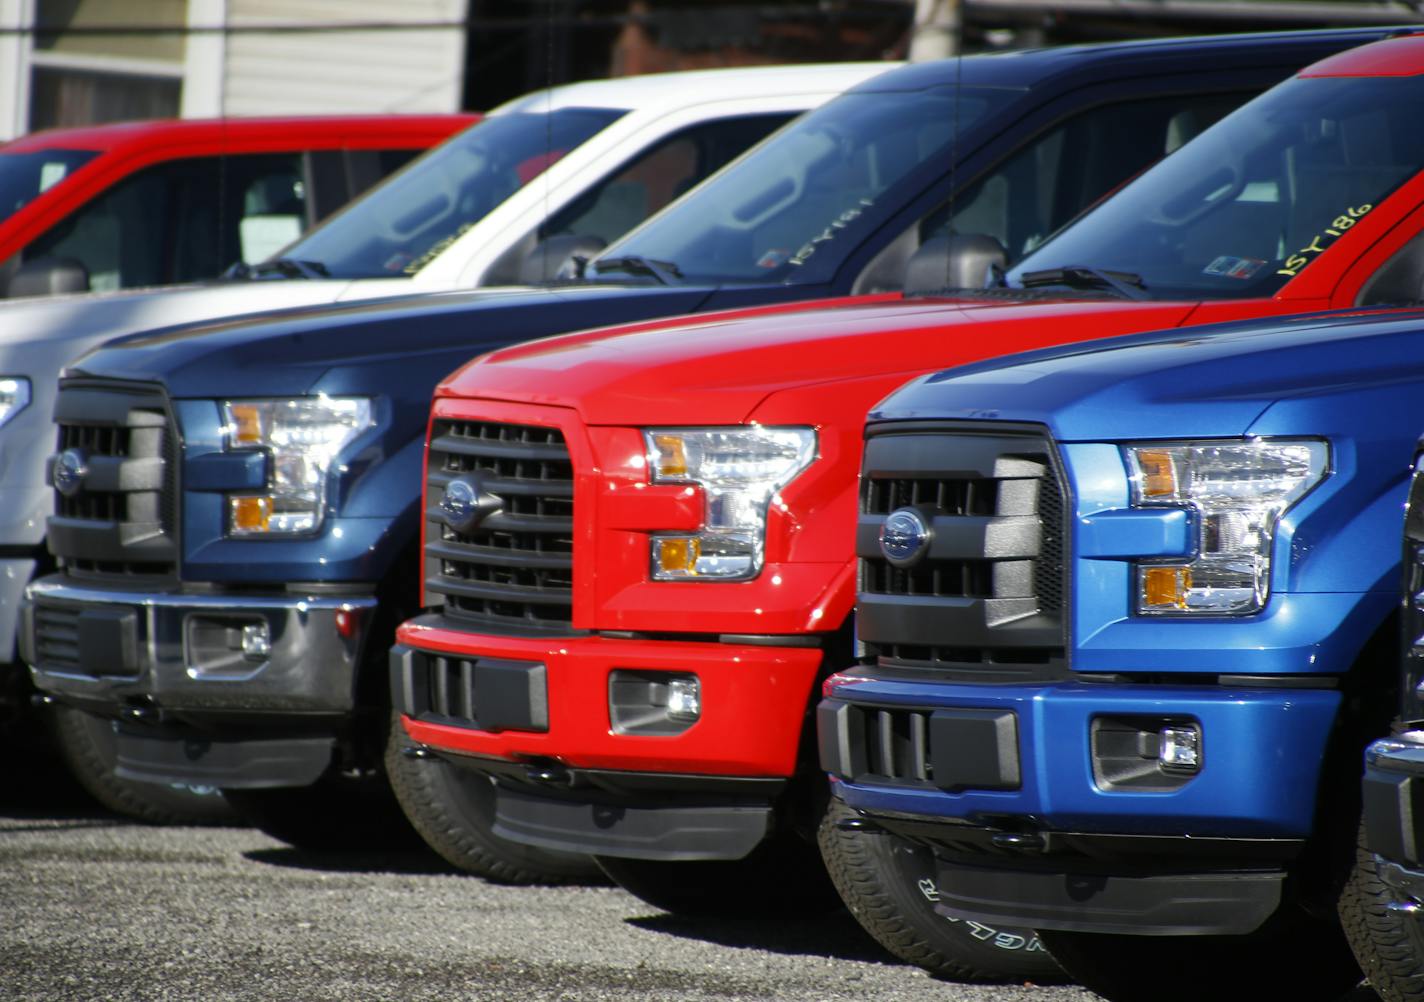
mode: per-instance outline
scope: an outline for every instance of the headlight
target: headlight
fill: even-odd
[[[311,533],[322,523],[328,477],[337,456],[358,435],[372,425],[370,400],[359,398],[308,397],[289,400],[226,401],[223,405],[228,450],[263,449],[270,453],[269,478],[263,493],[228,497],[228,533],[240,536]]]
[[[0,428],[27,406],[31,399],[31,383],[26,377],[0,377]]]
[[[813,429],[751,426],[713,429],[649,429],[644,432],[652,483],[693,483],[702,487],[706,500],[706,519],[699,533],[654,533],[651,542],[651,575],[654,580],[745,580],[756,576],[762,566],[768,506],[778,491],[810,464],[816,454],[816,435]]]
[[[1136,610],[1144,614],[1242,615],[1260,611],[1268,596],[1274,535],[1279,518],[1323,477],[1328,467],[1328,446],[1321,440],[1251,440],[1234,442],[1200,442],[1133,446],[1124,449],[1131,473],[1133,506],[1180,506],[1194,512],[1195,557],[1187,561],[1142,563],[1136,567]]]

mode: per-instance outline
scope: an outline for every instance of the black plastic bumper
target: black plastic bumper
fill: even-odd
[[[334,737],[319,737],[231,741],[177,738],[137,733],[120,727],[117,736],[115,774],[121,778],[143,782],[237,789],[306,786],[315,782],[331,764],[336,741]]]
[[[1091,933],[1170,936],[1241,935],[1254,931],[1280,906],[1283,871],[1235,872],[1124,877],[973,867],[941,862],[937,871],[938,912],[954,919]]]

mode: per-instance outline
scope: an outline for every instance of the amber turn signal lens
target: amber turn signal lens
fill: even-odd
[[[656,539],[657,552],[656,561],[659,570],[666,572],[673,572],[685,574],[695,574],[697,561],[700,554],[700,546],[698,540],[693,538]]]
[[[239,497],[230,499],[230,510],[232,530],[239,532],[264,532],[268,530],[272,509],[271,499],[267,497]]]
[[[1142,575],[1142,593],[1144,606],[1150,608],[1185,608],[1187,594],[1191,588],[1192,576],[1190,568],[1171,566],[1155,566],[1144,568]]]
[[[232,445],[259,445],[263,442],[260,411],[257,406],[250,404],[231,404],[230,409],[231,418],[233,423],[230,432]]]
[[[676,435],[658,434],[653,436],[656,453],[654,457],[655,472],[659,477],[668,478],[687,477],[688,467],[684,441],[682,437]]]
[[[1170,454],[1165,451],[1144,450],[1137,452],[1137,462],[1142,474],[1141,492],[1144,497],[1160,497],[1174,495],[1177,491],[1175,471]]]

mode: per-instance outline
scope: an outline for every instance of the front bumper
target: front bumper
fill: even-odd
[[[1424,734],[1406,735],[1376,741],[1367,748],[1365,758],[1366,769],[1363,784],[1363,800],[1366,843],[1371,850],[1389,861],[1415,871],[1424,872],[1424,739]]]
[[[217,594],[193,592],[142,592],[78,585],[57,574],[34,582],[26,592],[20,615],[20,648],[37,688],[61,701],[97,715],[120,720],[118,774],[152,782],[238,786],[301,785],[314,780],[329,764],[337,733],[355,708],[356,677],[366,632],[376,601],[371,595],[275,594]],[[240,643],[244,626],[265,627],[271,649],[263,656],[244,656]]]
[[[1301,852],[1312,827],[1318,771],[1341,699],[1331,688],[1103,683],[1074,680],[1033,684],[949,685],[846,675],[829,679],[817,716],[822,762],[836,780],[836,793],[872,822],[935,846],[939,859],[939,910],[951,918],[989,923],[1012,921],[1037,928],[1145,935],[1240,935],[1259,927],[1279,906],[1291,863]],[[1152,741],[1164,727],[1197,729],[1201,762],[1195,771],[1162,770]]]
[[[840,780],[840,793],[851,807],[975,825],[1003,818],[1028,819],[1034,829],[1238,838],[1300,838],[1311,832],[1319,768],[1341,699],[1338,691],[1327,688],[1101,683],[1074,680],[1036,684],[954,685],[848,676],[830,678],[818,716],[823,765]],[[891,737],[916,716],[927,719],[928,757],[933,762],[941,732],[959,754],[931,778],[886,777],[878,760],[855,754],[857,729],[876,736],[884,719]],[[1132,761],[1133,729],[1155,736],[1163,726],[1196,727],[1200,736],[1200,766],[1195,772],[1163,772],[1144,754],[1141,769]],[[961,763],[993,757],[1001,774],[985,777]]]
[[[499,778],[497,832],[514,840],[562,850],[657,859],[741,858],[765,837],[772,823],[772,804],[801,765],[806,713],[823,657],[819,647],[632,639],[586,636],[547,639],[473,634],[449,628],[439,616],[426,616],[401,626],[392,656],[393,701],[413,742],[461,764]],[[695,722],[657,721],[657,706],[632,706],[639,693],[651,693],[666,676],[697,677],[702,712]]]

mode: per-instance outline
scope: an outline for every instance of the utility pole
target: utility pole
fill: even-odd
[[[957,54],[959,47],[960,15],[960,0],[915,0],[914,26],[908,56],[911,61],[921,61],[944,58]]]

